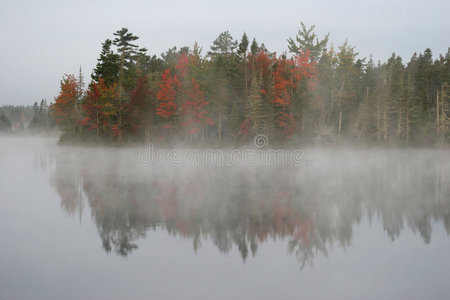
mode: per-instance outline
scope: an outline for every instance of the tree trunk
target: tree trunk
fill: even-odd
[[[381,117],[380,100],[378,96],[377,98],[377,139],[379,143],[381,139]]]
[[[342,117],[342,113],[339,107],[339,123],[338,127],[339,132],[338,136],[340,140],[341,137],[341,127]]]
[[[437,133],[441,132],[440,131],[440,119],[439,112],[440,114],[439,101],[439,92],[437,89],[436,94],[436,117]]]
[[[406,142],[408,145],[409,139],[409,133],[410,129],[409,124],[409,96],[407,96],[406,99],[406,120],[405,124],[406,130]]]
[[[96,136],[99,137],[99,111],[98,100],[96,100],[97,104],[96,102]]]
[[[222,112],[220,109],[219,113],[219,117],[218,132],[218,136],[220,142],[222,139]]]

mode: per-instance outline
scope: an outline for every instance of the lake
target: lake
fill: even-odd
[[[0,137],[0,300],[29,299],[449,299],[450,289],[450,152],[444,150],[410,149],[329,149],[303,148],[299,164],[254,164],[238,160],[231,164],[154,162],[144,158],[148,147],[111,148],[58,146],[54,138]],[[179,156],[204,150],[179,149]],[[163,149],[167,158],[170,149]]]

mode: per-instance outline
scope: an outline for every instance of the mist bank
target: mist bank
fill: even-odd
[[[312,262],[317,255],[327,256],[333,246],[345,248],[351,247],[355,228],[365,219],[381,228],[392,241],[399,239],[404,231],[412,231],[429,245],[435,229],[443,227],[448,235],[450,229],[449,196],[450,160],[447,152],[440,150],[392,150],[374,149],[369,150],[305,148],[302,166],[246,165],[241,162],[228,166],[206,165],[184,166],[167,164],[147,164],[139,155],[143,149],[133,148],[112,148],[60,147],[50,146],[47,151],[43,143],[34,159],[36,166],[50,174],[49,181],[61,201],[61,209],[76,218],[85,212],[91,215],[98,229],[99,247],[122,256],[130,255],[137,249],[140,241],[152,230],[162,230],[173,236],[190,240],[196,252],[204,243],[212,243],[224,254],[236,247],[244,260],[257,254],[259,248],[269,240],[287,240],[289,251],[303,266]]]
[[[275,289],[268,298],[267,288],[246,298],[259,299],[265,298],[276,299],[290,294],[293,298],[310,290],[318,291],[312,298],[326,290],[332,298],[341,293],[349,299],[346,287],[336,291],[328,283],[348,277],[348,286],[355,286],[355,280],[363,293],[372,288],[376,297],[378,285],[388,286],[393,299],[400,294],[429,296],[431,290],[438,298],[447,299],[449,271],[447,265],[450,242],[450,160],[448,150],[394,149],[365,149],[303,148],[305,164],[298,166],[248,165],[246,161],[224,166],[211,165],[185,166],[152,163],[148,156],[140,156],[148,147],[94,147],[57,145],[58,138],[23,137],[9,136],[0,139],[0,235],[10,241],[2,244],[0,280],[2,296],[30,298],[79,298],[81,292],[85,298],[134,298],[189,298],[191,290],[208,292],[190,297],[194,299],[212,298],[218,290],[223,299],[240,297],[271,283],[268,290]],[[168,295],[167,282],[183,283],[185,288],[177,286],[178,295]],[[176,149],[181,156],[193,152],[188,149]],[[231,298],[220,290],[233,291]],[[160,297],[153,296],[161,286]],[[229,157],[232,151],[222,150]],[[359,292],[354,298],[362,298]]]
[[[93,220],[98,230],[99,239],[98,247],[121,256],[131,255],[149,231],[162,230],[171,235],[190,240],[195,251],[201,248],[203,243],[212,243],[224,254],[237,247],[243,260],[256,255],[259,248],[269,240],[287,240],[289,253],[295,256],[301,265],[312,263],[317,255],[327,255],[334,245],[345,249],[351,247],[355,228],[365,220],[381,228],[392,241],[399,239],[404,231],[412,231],[427,244],[431,242],[434,230],[444,227],[447,236],[450,232],[449,197],[450,161],[448,151],[417,149],[366,149],[306,147],[302,149],[303,155],[298,164],[279,165],[275,162],[260,165],[257,161],[237,160],[232,164],[221,165],[211,160],[194,163],[190,149],[178,149],[179,157],[187,160],[158,162],[149,158],[146,147],[85,147],[57,146],[57,138],[28,138],[2,137],[0,141],[0,165],[14,164],[15,168],[5,169],[4,176],[11,176],[28,164],[33,165],[54,190],[61,203],[61,209],[69,215],[78,218],[87,213]],[[224,157],[232,157],[232,149],[223,151]],[[198,150],[200,157],[205,151]]]

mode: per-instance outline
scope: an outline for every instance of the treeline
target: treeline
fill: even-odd
[[[33,117],[33,110],[31,106],[23,106],[5,105],[0,107],[0,132],[7,133],[24,131],[29,126],[30,122]]]
[[[257,134],[266,134],[273,143],[293,142],[336,143],[353,141],[375,143],[426,144],[447,143],[449,139],[450,65],[450,51],[434,60],[430,48],[419,54],[414,54],[407,64],[395,54],[385,63],[359,58],[355,48],[346,42],[337,48],[328,46],[329,34],[320,39],[314,32],[314,26],[308,28],[303,24],[296,37],[288,40],[288,51],[278,56],[253,39],[251,43],[245,32],[238,42],[226,31],[219,35],[205,56],[196,42],[193,47],[171,48],[160,57],[147,55],[147,50],[132,43],[139,38],[124,28],[114,33],[114,39],[105,40],[90,82],[86,88],[81,69],[78,76],[65,75],[61,82],[61,91],[50,108],[51,115],[63,132],[62,141],[81,140],[98,140],[111,142],[140,141],[173,141],[187,143],[240,143],[249,141]]]
[[[22,106],[7,105],[0,107],[0,132],[7,133],[22,133],[26,132],[33,133],[47,133],[55,130],[55,123],[50,115],[49,106],[46,99],[42,99],[39,103],[35,102],[33,106]]]

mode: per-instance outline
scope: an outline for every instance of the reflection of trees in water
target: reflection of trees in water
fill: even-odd
[[[61,204],[62,209],[70,215],[74,215],[78,211],[80,218],[83,210],[83,196],[82,183],[83,178],[79,172],[73,172],[73,170],[69,168],[60,168],[61,165],[65,164],[65,162],[58,161],[58,165],[59,164],[53,173],[50,180],[52,184],[55,188],[60,198]],[[40,157],[40,166],[42,169],[46,169],[47,165],[45,162],[45,157]]]
[[[158,227],[164,228],[169,234],[192,239],[195,251],[200,247],[203,239],[211,240],[224,254],[236,245],[244,261],[250,254],[255,255],[259,245],[270,239],[288,239],[288,251],[296,256],[302,266],[311,262],[318,252],[326,256],[328,247],[334,244],[345,248],[351,244],[354,224],[358,224],[364,217],[380,219],[386,232],[393,241],[406,226],[419,233],[428,244],[431,238],[432,221],[442,222],[450,233],[450,208],[449,167],[440,163],[439,158],[420,159],[397,155],[388,156],[374,155],[354,164],[354,157],[339,157],[330,162],[319,158],[316,164],[298,169],[288,168],[177,168],[143,167],[120,157],[107,157],[90,153],[89,158],[82,155],[57,157],[52,182],[60,196],[63,209],[74,214],[80,207],[80,198],[84,193],[106,251],[114,250],[118,255],[126,255],[137,247],[136,241],[145,236],[147,230]]]

